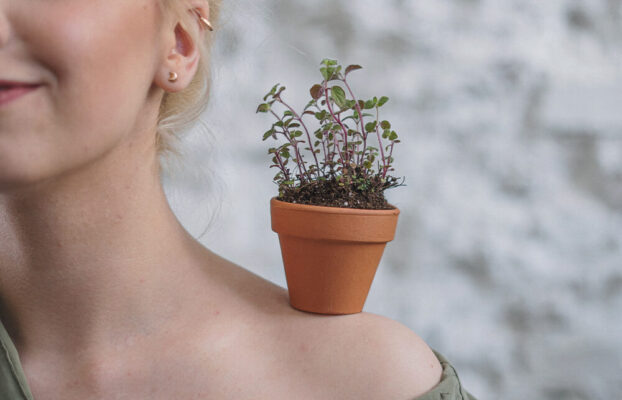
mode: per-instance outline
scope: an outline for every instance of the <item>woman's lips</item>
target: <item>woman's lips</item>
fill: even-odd
[[[31,84],[3,85],[0,81],[0,107],[4,106],[28,93],[32,92],[42,85],[35,84]]]

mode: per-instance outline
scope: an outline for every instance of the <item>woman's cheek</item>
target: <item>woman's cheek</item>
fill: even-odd
[[[123,56],[126,46],[116,24],[126,22],[116,20],[105,13],[96,16],[97,9],[85,5],[67,10],[57,9],[49,28],[52,33],[46,41],[46,49],[42,50],[42,55],[49,67],[54,80],[51,87],[54,105],[58,113],[79,126],[82,122],[96,126],[104,116],[109,124],[115,116],[110,114],[124,106],[125,97],[123,88],[127,83],[122,80],[125,75],[123,70],[127,65],[127,58]]]
[[[135,118],[144,104],[146,93],[153,80],[155,53],[153,40],[157,37],[159,12],[153,0],[88,0],[60,0],[37,3],[48,16],[48,23],[45,30],[35,28],[31,33],[33,52],[47,71],[50,81],[45,94],[53,129],[67,141],[93,144],[92,150],[115,143],[122,135],[130,134],[136,123]],[[146,3],[152,7],[143,7]]]

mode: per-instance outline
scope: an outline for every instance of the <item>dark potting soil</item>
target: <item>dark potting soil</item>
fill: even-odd
[[[376,185],[374,191],[366,190],[357,190],[356,184],[341,183],[335,179],[330,179],[322,181],[313,181],[302,184],[297,187],[282,187],[278,200],[292,203],[334,207],[352,208],[359,209],[394,209],[395,207],[389,205],[383,194],[383,186],[388,186],[379,182],[369,182],[369,184]]]

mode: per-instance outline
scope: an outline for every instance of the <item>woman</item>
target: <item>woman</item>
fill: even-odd
[[[329,317],[299,312],[288,306],[287,291],[214,254],[189,235],[172,212],[160,184],[158,155],[174,149],[174,134],[195,120],[205,106],[208,90],[208,54],[220,1],[190,0],[0,0],[0,321],[0,399],[67,399],[442,399],[467,397],[450,365],[403,324],[369,313]]]

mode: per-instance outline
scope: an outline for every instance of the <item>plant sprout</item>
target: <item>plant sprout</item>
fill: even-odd
[[[279,199],[292,202],[361,208],[389,208],[383,194],[384,190],[404,185],[388,173],[393,169],[393,147],[401,141],[388,120],[379,120],[379,110],[389,99],[385,96],[362,100],[356,98],[347,81],[348,74],[363,67],[359,65],[349,65],[343,70],[336,60],[323,59],[320,69],[323,80],[310,88],[311,99],[301,112],[297,112],[281,97],[286,87],[276,83],[263,98],[263,102],[257,107],[257,112],[272,114],[276,121],[263,135],[264,141],[270,138],[283,141],[279,146],[269,148],[268,154],[272,155],[272,168],[279,168],[273,179],[279,187]],[[304,120],[306,115],[318,126],[315,130]]]

